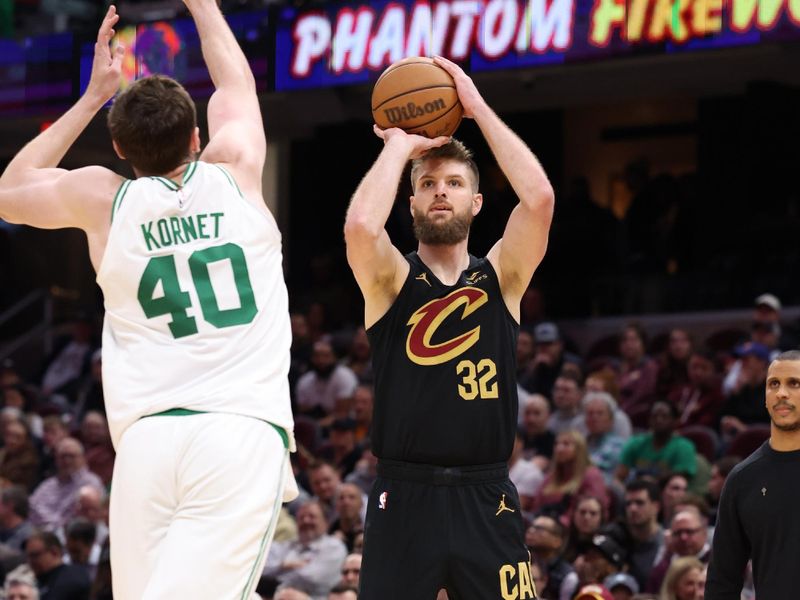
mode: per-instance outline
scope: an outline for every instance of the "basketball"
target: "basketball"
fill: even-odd
[[[430,57],[410,57],[394,63],[383,72],[375,84],[372,95],[372,113],[375,123],[382,129],[397,127],[402,129],[408,133],[421,135],[430,138],[453,135],[460,123],[463,115],[463,109],[459,100],[454,81],[449,73],[435,63]]]

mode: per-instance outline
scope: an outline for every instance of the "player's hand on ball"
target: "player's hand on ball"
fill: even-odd
[[[434,56],[433,59],[435,63],[447,71],[454,80],[459,99],[463,108],[463,116],[469,118],[474,118],[476,110],[485,105],[487,105],[471,78],[465,73],[461,67],[449,60],[440,56]]]
[[[377,136],[383,140],[385,144],[395,138],[402,138],[409,146],[409,159],[417,159],[430,149],[444,145],[450,140],[450,136],[440,136],[432,139],[420,135],[410,134],[399,128],[380,129],[377,125],[373,125],[373,130]]]

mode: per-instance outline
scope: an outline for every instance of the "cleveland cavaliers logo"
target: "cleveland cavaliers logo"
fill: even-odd
[[[485,291],[472,287],[465,287],[454,291],[442,298],[436,299],[424,305],[412,314],[407,324],[411,326],[407,339],[406,348],[410,360],[417,364],[427,366],[441,364],[459,355],[475,344],[480,336],[480,326],[452,339],[436,344],[431,343],[432,338],[445,319],[462,307],[460,319],[463,320],[487,302],[489,297]]]

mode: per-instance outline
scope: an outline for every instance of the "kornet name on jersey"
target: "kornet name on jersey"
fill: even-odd
[[[392,307],[368,332],[373,350],[376,394],[372,435],[373,450],[379,458],[448,466],[505,462],[511,453],[516,425],[518,401],[516,383],[516,345],[518,326],[506,307],[494,269],[487,259],[470,258],[470,264],[455,285],[447,286],[439,282],[415,252],[406,257],[410,265],[409,275]]]
[[[140,417],[176,408],[241,414],[269,421],[291,431],[293,427],[287,379],[291,339],[287,293],[283,277],[280,233],[272,216],[261,212],[243,198],[229,173],[217,165],[199,162],[189,164],[181,186],[166,178],[145,177],[123,183],[112,206],[112,224],[97,280],[104,294],[106,310],[103,333],[103,385],[111,432],[115,445],[126,428]]]

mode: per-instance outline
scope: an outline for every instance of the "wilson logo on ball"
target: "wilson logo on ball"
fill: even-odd
[[[413,102],[409,102],[404,106],[395,106],[383,109],[386,117],[391,124],[395,124],[399,123],[443,110],[447,108],[445,101],[441,97],[433,101],[428,102],[423,105],[419,105]]]
[[[395,128],[403,129],[406,133],[432,137],[452,135],[460,123],[463,113],[454,80],[447,71],[427,57],[409,57],[392,64],[383,72],[374,85],[371,101],[372,118],[380,129]]]

